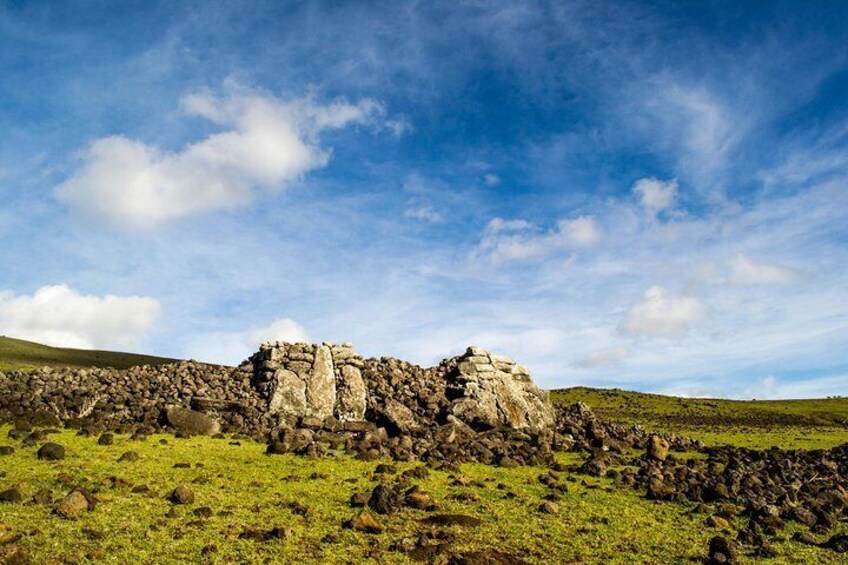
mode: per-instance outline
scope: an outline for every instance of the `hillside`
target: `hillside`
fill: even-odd
[[[44,366],[63,367],[112,367],[118,369],[141,365],[160,365],[176,361],[177,360],[146,355],[118,352],[61,348],[56,348],[32,342],[0,336],[0,370],[27,369]]]
[[[710,444],[730,444],[758,448],[777,446],[785,448],[827,448],[848,441],[848,398],[809,399],[803,400],[755,400],[747,401],[700,398],[685,398],[610,389],[595,389],[584,386],[550,391],[553,402],[569,404],[579,401],[586,403],[601,417],[625,425],[641,425],[649,429],[663,430],[701,439]]]

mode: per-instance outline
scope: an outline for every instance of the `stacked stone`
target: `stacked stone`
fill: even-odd
[[[535,386],[526,367],[519,365],[511,358],[492,354],[480,348],[470,346],[463,355],[450,362],[448,395],[455,398],[449,409],[450,413],[475,429],[489,429],[505,426],[515,429],[531,428],[537,430],[553,428],[554,414],[547,392]]]
[[[268,413],[289,425],[294,425],[306,418],[311,425],[332,418],[342,422],[364,420],[367,393],[361,372],[364,362],[362,358],[354,353],[349,343],[338,345],[326,342],[320,345],[300,343],[270,342],[262,345],[259,352],[250,359],[249,364],[254,376],[254,386],[259,395],[267,400]]]

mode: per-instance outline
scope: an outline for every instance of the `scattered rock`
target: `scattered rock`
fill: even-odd
[[[358,531],[374,534],[378,534],[382,532],[384,528],[377,518],[367,511],[361,511],[344,524],[344,527]]]
[[[80,488],[75,488],[68,493],[57,505],[54,510],[57,515],[64,518],[75,518],[84,512],[94,510],[96,502],[93,496],[84,489]]]
[[[367,504],[373,510],[379,514],[392,514],[398,511],[401,506],[401,498],[399,493],[393,488],[387,485],[380,484],[374,488]]]
[[[715,536],[709,541],[708,556],[707,561],[708,565],[732,565],[737,563],[737,554],[734,542],[722,536]]]
[[[64,447],[56,443],[50,442],[46,443],[38,450],[37,455],[38,459],[52,461],[61,460],[65,458],[66,453]]]
[[[560,511],[559,505],[553,502],[545,501],[540,504],[539,508],[539,512],[546,514],[550,514],[557,515]]]
[[[18,503],[23,501],[23,495],[18,487],[12,487],[7,489],[0,492],[0,502],[13,503]]]
[[[191,504],[195,501],[195,496],[192,490],[188,487],[184,485],[179,485],[173,490],[169,496],[169,500],[173,503],[182,505]]]
[[[133,450],[125,452],[119,457],[118,462],[135,462],[139,460],[139,454]]]
[[[105,446],[110,446],[114,444],[114,437],[112,433],[103,433],[98,439],[98,445]]]

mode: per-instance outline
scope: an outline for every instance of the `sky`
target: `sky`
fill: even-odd
[[[61,346],[125,350],[238,365],[264,340],[351,342],[365,356],[391,355],[429,366],[474,344],[517,358],[545,388],[586,385],[682,395],[740,398],[821,397],[848,393],[848,4],[841,2],[500,2],[496,1],[426,2],[27,2],[0,0],[0,334]]]

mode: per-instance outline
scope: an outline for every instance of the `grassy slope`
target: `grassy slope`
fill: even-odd
[[[5,477],[0,472],[0,489],[18,484],[27,500],[40,488],[50,488],[56,498],[69,490],[58,481],[60,474],[68,474],[71,483],[99,488],[97,509],[73,521],[53,517],[47,505],[0,502],[0,519],[10,530],[27,533],[20,542],[32,550],[35,562],[90,562],[124,564],[227,563],[412,563],[405,554],[388,549],[392,541],[428,529],[417,522],[429,513],[406,508],[394,516],[380,517],[388,531],[375,536],[341,529],[341,524],[355,512],[346,504],[353,491],[371,491],[379,477],[372,473],[378,462],[357,461],[341,454],[315,461],[293,456],[265,456],[263,445],[247,442],[235,447],[225,440],[155,436],[141,442],[117,435],[114,446],[98,446],[96,437],[85,438],[67,430],[51,437],[68,448],[68,458],[58,462],[38,461],[35,447],[25,448],[5,437],[8,428],[0,427],[0,444],[14,445],[16,452],[0,459]],[[565,474],[569,491],[560,502],[560,515],[540,514],[537,509],[547,489],[536,480],[543,468],[505,469],[481,465],[462,465],[461,475],[481,482],[481,486],[454,486],[450,473],[432,470],[428,478],[412,481],[433,496],[442,512],[457,512],[482,518],[483,524],[475,528],[447,527],[457,535],[454,550],[495,549],[516,554],[532,563],[628,564],[633,563],[691,563],[704,555],[707,541],[716,531],[702,524],[707,515],[693,512],[693,505],[649,502],[633,490],[612,486],[608,480]],[[839,563],[843,557],[830,551],[778,540],[774,545],[781,555],[768,563]],[[245,527],[269,528],[285,524],[293,529],[292,539],[261,542],[237,539]],[[189,484],[198,498],[192,506],[177,507],[178,517],[165,517],[172,505],[163,498],[179,483]],[[117,476],[133,484],[146,484],[154,491],[152,495],[132,494],[129,486],[109,487],[102,481]],[[309,519],[294,513],[286,504],[292,500],[308,505],[315,511]],[[136,450],[142,458],[133,464],[115,461],[125,450]],[[209,505],[215,513],[210,519],[197,519],[191,510]],[[475,493],[480,500],[463,502],[450,498],[461,493]],[[579,463],[579,455],[563,454],[560,459],[567,464]],[[496,484],[503,483],[518,496],[510,498]],[[330,533],[340,535],[335,544],[321,540]],[[176,462],[191,462],[190,469],[173,469]],[[214,545],[217,550],[202,558],[203,547]],[[87,529],[105,534],[96,540]],[[788,539],[795,527],[791,525],[782,538]],[[398,464],[400,471],[416,463]],[[744,555],[739,563],[753,562]]]
[[[739,401],[712,399],[682,398],[609,389],[575,388],[551,391],[551,398],[556,402],[568,403],[582,401],[591,406],[598,415],[604,418],[627,425],[640,424],[647,428],[678,433],[702,439],[709,444],[731,444],[759,448],[775,446],[786,448],[828,448],[848,441],[848,398],[803,400],[759,401]]]
[[[124,368],[140,365],[158,365],[172,362],[176,360],[144,355],[115,352],[58,348],[51,347],[31,342],[0,336],[0,370],[27,369],[44,366],[60,367],[64,366],[77,367],[105,367]]]

